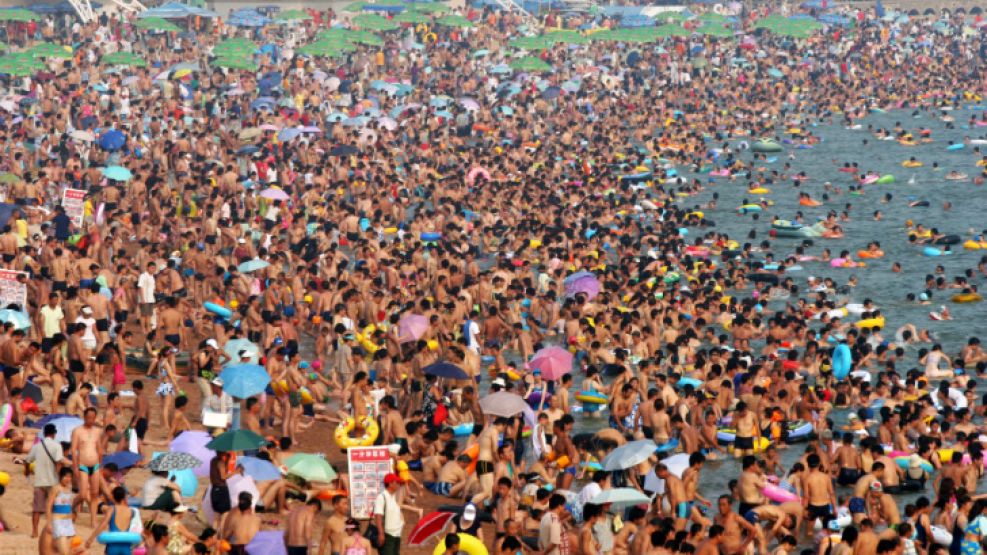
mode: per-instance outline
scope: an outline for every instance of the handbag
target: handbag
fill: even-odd
[[[363,535],[373,546],[377,546],[383,532],[379,529],[372,517]],[[386,525],[387,511],[387,504],[386,495],[382,494],[384,502],[384,509],[382,518],[382,522]]]

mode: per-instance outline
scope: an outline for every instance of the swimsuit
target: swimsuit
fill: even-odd
[[[80,464],[78,465],[80,472],[84,472],[89,475],[95,474],[100,468],[100,463],[95,464],[90,466]]]
[[[478,460],[476,464],[476,475],[480,476],[494,472],[494,465],[492,461]]]

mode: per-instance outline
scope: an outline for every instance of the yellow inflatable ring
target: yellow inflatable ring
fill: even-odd
[[[458,533],[459,543],[458,551],[466,553],[469,555],[490,555],[485,545],[475,536],[463,533]],[[444,538],[436,546],[432,555],[441,555],[447,551]]]
[[[867,319],[859,321],[854,324],[857,328],[871,328],[878,327],[883,329],[885,326],[885,320],[883,316],[879,316],[879,317]]]
[[[983,300],[983,298],[980,294],[976,293],[960,293],[962,294],[957,294],[951,297],[951,301],[957,303],[968,303],[979,302]]]
[[[372,418],[368,416],[363,416],[360,421],[360,425],[364,431],[364,435],[357,437],[352,437],[349,435],[356,427],[356,422],[353,417],[348,417],[337,426],[334,433],[335,442],[340,448],[345,449],[351,447],[372,445],[377,438],[379,433],[379,428],[377,422]]]

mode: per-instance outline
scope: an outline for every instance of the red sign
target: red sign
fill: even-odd
[[[68,188],[63,191],[62,205],[66,214],[80,229],[83,225],[85,210],[85,199],[86,191]]]
[[[348,449],[348,459],[350,490],[351,514],[355,519],[368,519],[372,516],[374,501],[383,488],[383,480],[386,475],[392,472],[392,460],[389,450],[385,447],[378,447],[352,447]]]

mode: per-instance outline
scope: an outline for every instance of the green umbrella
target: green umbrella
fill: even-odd
[[[390,31],[398,29],[400,26],[399,24],[379,15],[373,14],[362,14],[352,18],[352,24],[366,30],[377,31]]]
[[[73,56],[71,47],[68,47],[51,43],[40,43],[31,48],[28,52],[35,57],[48,58],[71,59]]]
[[[660,37],[687,37],[691,35],[689,31],[677,24],[667,24],[656,28],[655,31],[656,35]]]
[[[525,56],[525,57],[515,60],[510,63],[510,67],[516,71],[531,72],[547,72],[552,71],[552,67],[547,63],[539,58],[531,56]]]
[[[147,61],[131,53],[125,52],[116,52],[103,56],[100,61],[105,65],[115,65],[139,67],[147,67]]]
[[[549,32],[542,36],[557,43],[572,44],[586,44],[590,42],[588,37],[587,37],[578,31],[572,30],[558,30]]]
[[[470,28],[475,26],[471,21],[464,17],[459,15],[446,15],[437,19],[437,23],[447,26],[461,28]]]
[[[541,50],[550,48],[556,43],[546,36],[532,36],[530,37],[520,37],[509,42],[509,46],[516,48],[527,50]]]
[[[721,25],[714,25],[705,25],[696,29],[696,33],[707,36],[711,36],[721,38],[726,38],[733,37],[734,35],[733,31],[724,27]]]
[[[316,41],[298,49],[298,53],[309,56],[330,57],[337,57],[342,55],[349,51],[357,49],[356,47],[348,43],[342,44],[338,44],[328,41]],[[344,46],[349,47],[344,50]]]
[[[410,3],[409,6],[411,10],[423,13],[446,13],[452,10],[448,5],[436,2],[424,2],[422,3]]]
[[[657,14],[654,18],[657,21],[672,21],[683,22],[690,19],[689,15],[679,11],[670,11]]]
[[[353,35],[351,39],[352,42],[373,46],[383,46],[384,42],[382,38],[368,31],[360,31]]]
[[[40,19],[38,15],[29,10],[21,8],[17,8],[13,9],[0,9],[0,21],[14,21],[19,22],[36,21]]]
[[[150,17],[148,18],[140,19],[135,23],[135,27],[147,30],[162,32],[178,32],[182,30],[179,27],[173,23],[163,18],[157,17]]]
[[[204,446],[208,449],[221,452],[238,452],[248,450],[257,449],[267,444],[267,440],[263,437],[251,431],[243,429],[225,432],[216,437]]]
[[[329,463],[323,458],[315,454],[303,453],[300,453],[290,456],[285,462],[285,466],[288,474],[297,476],[308,482],[315,482],[328,483],[337,478],[337,474]]]
[[[729,20],[726,16],[713,12],[707,12],[700,15],[698,19],[703,22],[707,23],[726,24]]]
[[[218,57],[212,62],[215,66],[231,69],[249,71],[258,71],[258,65],[251,60],[245,58],[231,57]]]
[[[290,9],[278,13],[273,19],[277,21],[289,21],[310,20],[314,18],[305,11],[297,9]]]
[[[406,23],[415,24],[426,23],[432,20],[429,15],[415,11],[406,11],[395,16],[392,21],[400,23]]]

